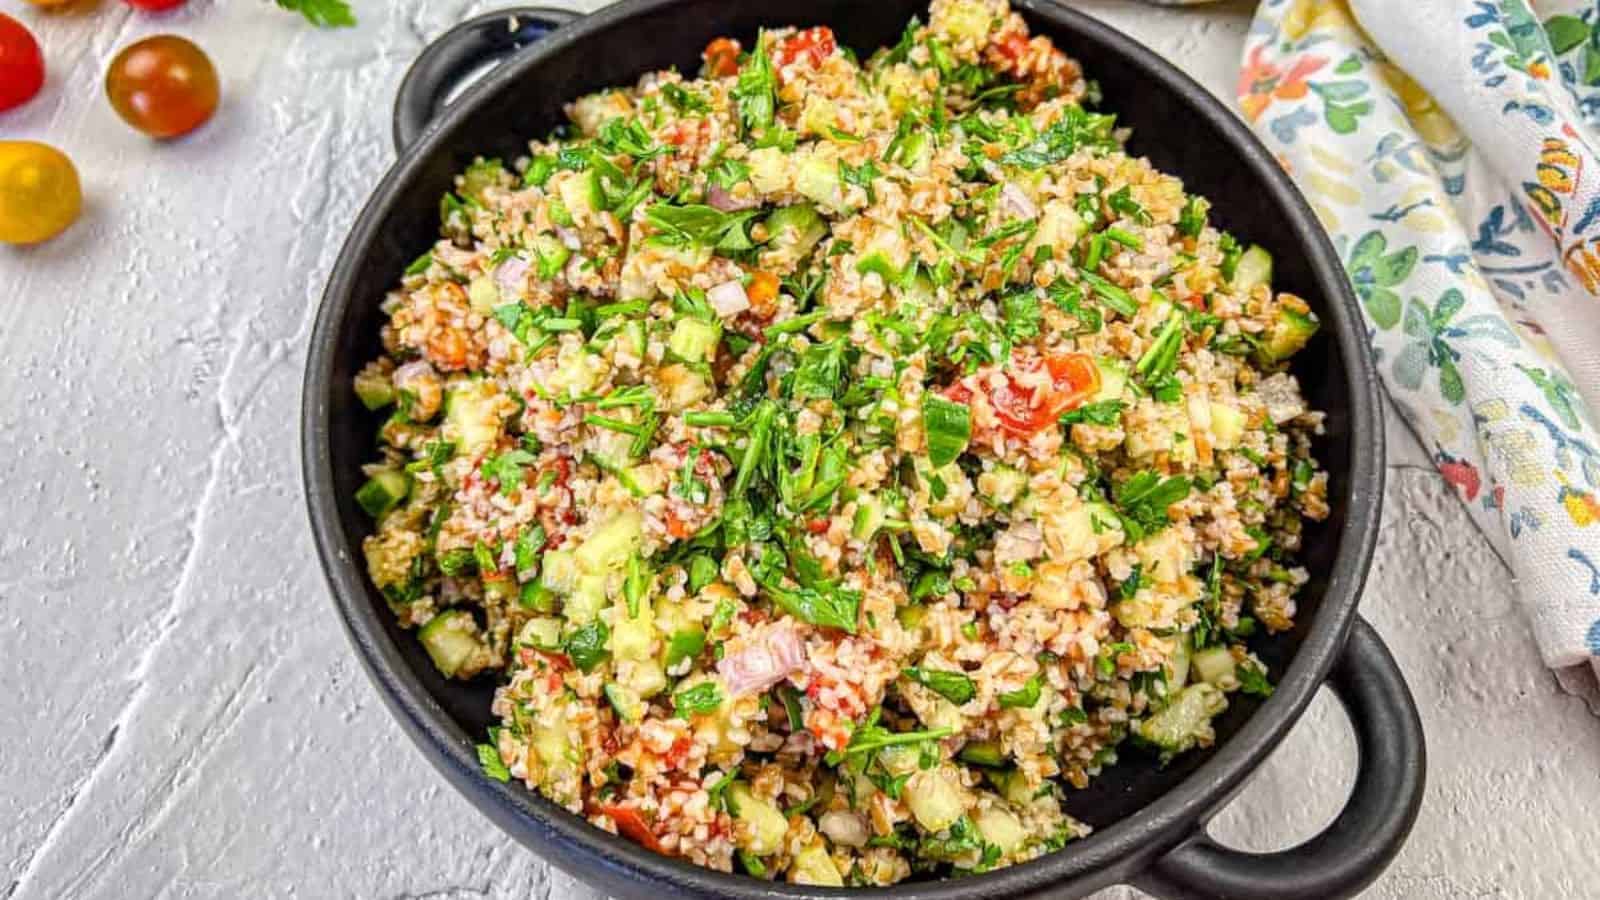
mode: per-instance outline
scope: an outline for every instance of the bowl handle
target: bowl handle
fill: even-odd
[[[392,131],[396,150],[403,153],[423,132],[428,125],[449,102],[455,89],[490,64],[499,63],[516,51],[545,37],[562,25],[581,17],[579,13],[564,9],[540,7],[515,7],[487,13],[459,23],[424,48],[405,75],[395,98]]]
[[[1323,832],[1294,848],[1270,853],[1246,853],[1219,845],[1203,830],[1159,859],[1135,881],[1140,888],[1169,900],[1222,900],[1280,900],[1291,897],[1342,898],[1354,895],[1378,876],[1398,852],[1416,819],[1425,788],[1425,741],[1415,703],[1395,661],[1372,626],[1359,616],[1327,682],[1345,706],[1356,736],[1359,766],[1351,795],[1338,817]]]

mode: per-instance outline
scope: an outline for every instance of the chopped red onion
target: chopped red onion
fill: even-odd
[[[707,291],[706,299],[722,318],[729,318],[749,309],[751,305],[742,283],[736,279],[718,285]]]
[[[803,666],[806,659],[804,648],[791,620],[784,619],[750,635],[742,646],[726,655],[718,663],[718,671],[731,696],[736,697],[766,690]]]

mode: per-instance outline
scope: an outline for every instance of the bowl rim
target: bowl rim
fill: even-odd
[[[1075,9],[1046,0],[1013,0],[1013,8],[1029,19],[1103,44],[1212,123],[1254,177],[1288,214],[1292,244],[1305,252],[1332,319],[1350,403],[1349,507],[1321,606],[1273,695],[1194,772],[1144,808],[1066,847],[1027,863],[956,880],[906,882],[886,888],[821,888],[770,882],[698,867],[651,851],[602,830],[519,784],[499,783],[482,774],[471,737],[434,700],[388,638],[356,551],[344,540],[331,460],[329,398],[340,323],[356,295],[358,261],[370,250],[405,186],[476,106],[535,71],[544,60],[639,16],[697,0],[623,0],[566,25],[490,72],[446,109],[412,146],[404,149],[369,196],[335,262],[314,322],[302,396],[301,449],[305,496],[315,544],[342,624],[384,702],[430,763],[507,833],[580,878],[597,865],[610,886],[761,897],[863,896],[949,900],[985,891],[1016,897],[1068,883],[1096,886],[1127,880],[1156,857],[1190,837],[1237,792],[1288,732],[1320,687],[1349,634],[1376,541],[1382,502],[1384,440],[1378,384],[1357,302],[1335,250],[1306,201],[1265,146],[1238,117],[1192,78],[1122,31]]]

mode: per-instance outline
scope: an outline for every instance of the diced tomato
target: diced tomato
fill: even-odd
[[[633,807],[620,804],[600,805],[599,811],[608,816],[615,822],[619,834],[635,842],[656,853],[663,853],[664,849],[639,810]]]
[[[678,539],[684,539],[693,535],[694,529],[674,512],[670,505],[666,510],[666,531],[672,537]]]
[[[800,31],[780,44],[777,49],[777,61],[780,66],[786,66],[803,57],[808,57],[811,67],[820,67],[824,61],[836,51],[837,47],[834,36],[830,28],[819,26]]]
[[[994,46],[995,52],[1013,66],[1025,55],[1029,47],[1029,40],[1027,35],[1024,31],[1019,30],[1010,32],[999,39]]]
[[[830,525],[830,521],[826,518],[817,518],[811,520],[807,523],[807,527],[810,533],[819,535],[828,532]]]
[[[1195,310],[1204,311],[1206,307],[1205,299],[1203,295],[1196,293],[1183,298],[1182,302],[1186,305]]]
[[[693,742],[687,735],[677,737],[663,758],[673,768],[681,767],[693,746]]]
[[[709,43],[702,54],[706,72],[712,76],[721,77],[735,75],[738,71],[738,64],[737,60],[741,47],[738,41],[720,36]]]
[[[563,653],[556,653],[542,650],[538,650],[539,655],[543,657],[554,672],[564,672],[574,668],[569,658]]]
[[[1037,373],[1041,363],[1037,358],[1021,362],[1015,360],[1004,385],[990,388],[992,370],[981,370],[975,377],[976,383],[988,389],[988,399],[1002,430],[1012,436],[1027,439],[1052,425],[1061,414],[1079,406],[1099,389],[1099,372],[1090,355],[1079,353],[1048,354],[1041,362],[1050,376],[1049,386],[1037,387],[1014,375]],[[972,390],[962,383],[957,383],[944,391],[946,398],[962,404],[971,398]]]

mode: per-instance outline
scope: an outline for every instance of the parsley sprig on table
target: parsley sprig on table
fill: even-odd
[[[312,24],[321,28],[344,27],[353,27],[357,22],[350,5],[344,0],[275,0],[276,5],[282,9],[301,14]]]

